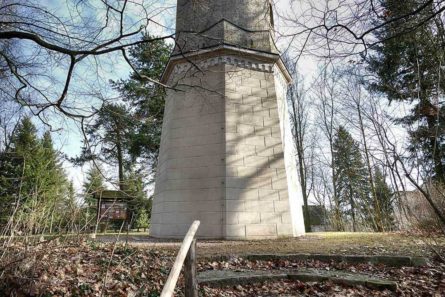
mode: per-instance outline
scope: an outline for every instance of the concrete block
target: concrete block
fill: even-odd
[[[279,118],[279,116],[277,108],[270,108],[269,111],[269,117],[272,118]]]
[[[226,185],[228,188],[243,189],[272,189],[271,179],[266,177],[244,177],[246,178],[238,177],[227,177],[226,180]]]
[[[238,167],[236,166],[232,166],[230,165],[226,167],[226,171],[225,173],[226,177],[234,177],[238,176]]]
[[[237,131],[237,126],[236,122],[227,122],[224,128],[224,131],[230,133],[236,133]]]
[[[271,128],[275,127],[279,127],[279,119],[277,118],[264,117],[263,122],[263,126],[266,127],[271,127]],[[282,136],[279,136],[276,138],[280,137]],[[272,132],[273,134],[273,131]]]
[[[256,224],[260,223],[260,214],[257,212],[239,212],[238,215],[238,220],[239,224]]]
[[[250,136],[246,137],[242,140],[244,144],[259,146],[265,146],[265,136],[259,136],[253,135],[255,136]]]
[[[238,124],[237,127],[237,133],[243,136],[247,136],[256,134],[254,126],[243,124]]]
[[[276,96],[276,90],[274,86],[270,87],[269,88],[268,86],[267,91],[268,96],[273,97],[275,98]]]
[[[292,224],[278,224],[277,227],[277,235],[280,236],[293,236],[293,231]]]
[[[279,213],[288,212],[290,211],[289,201],[286,201],[280,200],[278,201],[273,201],[274,208],[275,212]]]
[[[284,156],[283,153],[283,148],[281,144],[279,144],[273,147],[273,151],[274,155],[279,155]]]
[[[236,112],[241,115],[253,115],[253,107],[249,105],[240,104],[236,106]]]
[[[289,197],[287,189],[283,190],[279,190],[278,193],[279,191],[279,199],[282,200],[289,201]]]
[[[237,112],[225,111],[225,122],[228,123],[241,123],[242,121],[242,116],[236,113]]]
[[[242,178],[243,177],[253,177],[257,176],[257,175],[261,169],[256,167],[250,167],[242,166],[238,166],[237,169],[237,176]]]
[[[169,213],[164,213],[162,214],[161,223],[164,224],[179,224],[184,225],[191,224],[194,220],[198,219],[198,215],[197,212],[181,212],[178,216],[178,213],[174,212],[167,212]]]
[[[230,155],[226,155],[225,160],[226,158],[226,164],[229,166],[243,166],[244,164],[244,156],[242,155],[236,155],[228,154]]]
[[[272,168],[261,168],[259,171],[258,176],[260,177],[267,178],[265,177],[273,179],[276,178],[276,169]]]
[[[276,179],[272,181],[272,188],[276,190],[284,190],[288,188],[287,181],[287,179],[283,178],[279,179]]]
[[[290,212],[285,212],[281,214],[281,223],[284,224],[292,224],[292,220]]]
[[[227,211],[225,214],[225,224],[228,225],[239,225],[238,217],[238,213],[240,212],[231,212]]]
[[[207,238],[218,239],[223,237],[223,225],[221,225],[221,223],[213,225],[214,224],[201,224],[198,230],[197,235],[199,237]]]
[[[226,212],[236,212],[234,213],[240,212],[245,210],[244,200],[226,200],[225,203],[225,208]]]
[[[280,169],[284,169],[285,167],[284,161],[283,159],[278,157],[275,155],[267,158],[269,158],[269,167],[271,168]]]
[[[271,210],[275,209],[274,202],[278,202],[276,201],[268,201],[250,200],[246,200],[245,203],[245,209],[248,211],[258,210],[263,211]]]
[[[226,132],[225,134],[225,138],[226,142],[232,142],[236,143],[242,141],[242,138],[240,134],[236,133],[234,133]]]
[[[261,78],[260,83],[261,88],[265,89],[269,87],[271,87],[275,84],[274,83],[273,79],[262,79]]]
[[[277,105],[276,98],[272,97],[263,96],[261,100],[262,104],[262,107],[267,109],[272,108],[276,109],[277,107]]]
[[[227,238],[245,238],[246,236],[246,226],[244,225],[228,225],[224,228],[226,228],[226,234],[225,234]]]
[[[257,126],[263,125],[264,121],[264,117],[256,115],[255,116],[252,112],[251,114],[244,114],[239,116],[241,116],[241,120],[240,122],[244,124],[256,125]]]
[[[243,201],[258,200],[258,189],[243,189],[227,188],[226,191],[226,199],[229,200],[239,200]]]
[[[281,216],[279,213],[271,212],[263,212],[263,210],[260,214],[262,224],[281,224]]]
[[[255,112],[257,105],[261,105],[261,97],[249,95],[243,95],[242,98],[242,104],[247,105],[254,106],[253,108],[253,112]]]
[[[256,155],[259,156],[267,157],[275,155],[274,154],[274,149],[270,147],[263,146],[260,146],[256,147]]]
[[[263,189],[259,189],[259,199],[262,200],[279,200],[279,196],[278,191],[274,190]]]
[[[269,136],[266,136],[264,137],[265,141],[267,147],[273,147],[277,145],[281,145],[282,144],[281,139],[282,138],[277,138]]]
[[[242,85],[241,86],[237,86],[236,88],[236,92],[237,92],[244,95],[253,95],[258,96],[257,94],[253,94],[252,92],[252,88],[250,86],[246,86]],[[267,90],[265,90],[266,92],[267,95]]]
[[[247,225],[246,228],[246,235],[247,237],[252,236],[276,236],[277,234],[277,229],[275,224],[259,224],[255,225]]]
[[[270,127],[259,126],[255,126],[255,135],[261,135],[268,136],[272,136],[271,129]]]
[[[151,224],[150,225],[150,234],[154,236],[161,235],[162,235],[161,232],[161,224],[153,223]]]
[[[206,222],[206,225],[212,225],[221,226],[223,222],[223,212],[221,211],[219,212],[201,212],[197,214],[197,218],[195,219],[198,219],[203,222]]]
[[[251,88],[251,93],[253,96],[265,98],[268,97],[267,89],[261,88],[253,88],[252,90]]]
[[[250,77],[242,77],[241,80],[241,84],[243,85],[247,85],[253,88],[260,88],[261,86],[260,79],[257,78],[251,75]]]
[[[269,161],[268,157],[256,156],[248,156],[244,158],[244,162],[245,166],[256,167],[261,168],[265,168],[269,167],[268,163]]]
[[[225,93],[226,99],[228,98],[237,102],[240,103],[242,102],[243,95],[244,94],[236,90],[241,87],[234,84],[230,84],[225,86],[227,87],[225,88],[229,87],[227,88]]]

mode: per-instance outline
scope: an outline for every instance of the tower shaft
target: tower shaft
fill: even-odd
[[[289,76],[274,46],[271,31],[271,9],[268,1],[262,0],[241,1],[229,0],[219,1],[179,0],[177,11],[177,44],[164,75],[164,82],[174,87],[167,92],[160,152],[159,156],[150,234],[156,237],[182,237],[193,220],[201,220],[199,236],[210,238],[243,239],[252,238],[273,238],[281,236],[294,236],[303,234],[302,197],[298,185],[295,157],[286,103],[286,92]]]

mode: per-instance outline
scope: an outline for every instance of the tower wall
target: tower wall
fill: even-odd
[[[174,55],[178,55],[201,49],[224,44],[237,45],[235,46],[269,52],[277,52],[273,39],[273,16],[270,3],[266,0],[220,0],[216,1],[200,0],[178,0],[176,31],[177,37]]]
[[[156,237],[182,237],[194,219],[202,220],[198,236],[209,238],[244,239],[258,239],[302,235],[305,229],[297,224],[302,223],[301,196],[295,187],[299,181],[289,187],[289,176],[297,176],[294,155],[285,158],[285,154],[293,154],[287,147],[286,136],[291,126],[285,124],[287,112],[285,101],[285,84],[282,72],[272,63],[265,63],[251,58],[227,55],[196,61],[197,68],[189,63],[177,64],[170,84],[190,85],[179,91],[169,91],[166,106],[150,233]]]
[[[224,65],[215,65],[202,72],[176,68],[176,71],[168,83],[172,85],[177,84],[184,85],[177,87],[178,91],[168,90],[166,98],[166,103],[157,171],[150,232],[151,236],[168,237],[183,237],[192,222],[197,219],[202,221],[199,231],[200,236],[219,238],[223,237],[223,209],[225,168],[224,109]]]
[[[176,35],[176,45],[162,81],[175,89],[168,89],[167,94],[152,213],[150,232],[151,236],[167,238],[182,238],[193,220],[201,220],[198,236],[207,238],[252,239],[272,238],[305,234],[302,210],[302,197],[296,169],[295,156],[286,103],[286,91],[289,78],[273,42],[273,19],[270,2],[266,0],[178,0]]]

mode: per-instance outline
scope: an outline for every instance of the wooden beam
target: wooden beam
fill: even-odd
[[[174,290],[180,274],[182,266],[191,246],[193,241],[195,240],[195,236],[197,231],[200,224],[200,221],[197,220],[193,222],[184,238],[183,242],[177,256],[173,266],[171,270],[167,280],[161,293],[161,297],[169,297],[173,296]]]
[[[198,288],[196,266],[196,239],[194,239],[187,254],[184,265],[185,287],[185,297],[198,297]]]

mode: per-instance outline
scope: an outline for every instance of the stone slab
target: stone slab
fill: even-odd
[[[304,269],[302,270],[290,270],[268,271],[259,270],[247,271],[225,270],[211,270],[202,272],[198,274],[198,282],[202,285],[214,287],[221,287],[235,285],[249,284],[267,281],[274,281],[282,279],[298,280],[304,282],[317,282],[330,281],[336,284],[351,286],[356,286],[361,285],[373,289],[384,290],[386,289],[394,291],[397,289],[397,284],[395,281],[377,278],[364,274],[344,272],[345,271],[332,271],[312,269]]]
[[[324,262],[343,262],[351,264],[369,263],[374,265],[380,264],[392,267],[404,267],[402,266],[412,267],[423,266],[427,264],[427,258],[421,257],[399,256],[387,256],[353,255],[318,254],[249,254],[241,257],[250,260],[266,260],[264,261],[273,260],[316,260]]]

